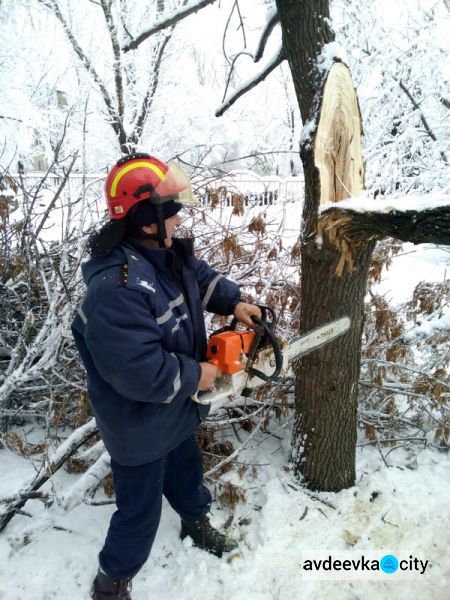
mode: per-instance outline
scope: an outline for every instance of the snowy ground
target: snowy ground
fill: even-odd
[[[302,488],[289,472],[288,463],[290,429],[287,425],[271,428],[282,440],[260,433],[240,458],[257,466],[255,475],[229,475],[246,490],[247,502],[236,507],[231,531],[242,538],[238,552],[220,560],[180,541],[178,518],[165,503],[161,524],[150,559],[134,581],[133,598],[139,600],[320,600],[331,596],[341,600],[414,598],[441,600],[449,597],[450,560],[447,552],[450,527],[449,497],[450,461],[448,454],[428,449],[419,453],[416,462],[399,449],[390,454],[390,466],[386,467],[377,449],[367,446],[357,448],[357,482],[354,487],[336,494],[327,493],[313,494]],[[19,515],[14,518],[0,537],[0,600],[88,600],[91,581],[97,568],[97,553],[101,547],[113,506],[94,507],[82,505],[57,521],[57,525],[70,531],[52,529],[36,535],[30,544],[16,548],[11,540],[30,518]],[[399,576],[380,573],[378,580],[334,581],[307,581],[301,569],[303,551],[324,550],[331,555],[350,550],[355,556],[376,557],[379,551],[407,559],[411,556],[430,561],[425,574],[399,580]],[[428,246],[416,247],[406,245],[403,255],[395,257],[379,288],[398,303],[408,299],[416,283],[422,279],[436,281],[448,277],[450,255],[446,250]],[[12,495],[33,473],[30,462],[3,448],[0,452],[0,496]],[[59,471],[52,482],[56,490],[62,490],[76,477]],[[213,523],[223,525],[229,514],[213,506]],[[34,514],[44,510],[40,501],[29,501],[25,509]]]
[[[450,525],[448,506],[450,461],[447,456],[430,451],[422,452],[413,466],[398,450],[393,467],[385,468],[376,449],[367,446],[359,449],[357,462],[358,480],[356,486],[337,494],[323,493],[317,496],[302,489],[287,471],[288,444],[266,436],[259,439],[254,448],[247,450],[245,458],[251,462],[268,465],[258,468],[256,478],[245,478],[240,482],[247,491],[247,502],[237,506],[231,530],[243,537],[238,554],[220,560],[180,541],[177,515],[165,504],[161,523],[151,557],[134,582],[133,597],[137,600],[155,599],[166,600],[273,600],[320,599],[330,596],[344,600],[363,597],[369,599],[405,597],[442,600],[447,597],[450,563],[447,550]],[[72,531],[48,530],[28,545],[14,550],[7,541],[27,518],[19,515],[11,522],[0,543],[0,599],[7,600],[88,599],[91,580],[96,570],[96,558],[113,508],[81,506],[59,521],[58,525]],[[379,581],[305,581],[301,574],[302,551],[319,549],[334,553],[351,550],[357,556],[373,557],[379,549],[407,558],[411,555],[431,563],[425,574],[410,580],[395,581],[395,575],[379,574]],[[3,449],[0,455],[2,467],[2,492],[6,494],[31,473],[28,463]],[[221,525],[229,515],[214,508],[214,522]],[[43,510],[36,501],[28,503],[27,508],[33,512]],[[72,475],[55,476],[56,487]],[[248,525],[237,525],[241,519],[252,520]],[[286,427],[277,432],[289,433]]]
[[[414,289],[419,281],[442,282],[450,278],[450,247],[425,244],[416,246],[407,242],[399,255],[395,256],[389,269],[385,272],[379,285],[376,289],[377,293],[384,294],[389,303],[401,304],[411,299]]]

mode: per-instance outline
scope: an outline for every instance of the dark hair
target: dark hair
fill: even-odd
[[[91,234],[88,241],[88,248],[92,257],[97,258],[109,256],[114,248],[122,239],[126,229],[126,219],[119,220],[111,220],[104,225],[101,229]]]
[[[91,256],[95,258],[105,257],[112,253],[114,248],[124,237],[133,238],[146,238],[149,236],[142,233],[141,227],[157,223],[157,213],[155,205],[147,200],[143,201],[133,206],[123,219],[117,219],[108,221],[100,230],[92,233],[88,241],[88,246]],[[182,208],[181,204],[177,203],[173,199],[162,203],[165,220],[174,215]]]

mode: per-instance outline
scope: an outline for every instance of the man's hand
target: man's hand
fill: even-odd
[[[233,315],[237,319],[246,325],[251,328],[255,328],[255,324],[250,317],[254,316],[261,319],[261,310],[258,306],[247,303],[241,302],[236,305]]]
[[[201,376],[198,385],[198,391],[204,391],[209,390],[213,385],[214,381],[222,375],[221,371],[214,365],[210,363],[206,362],[200,362],[201,372]]]

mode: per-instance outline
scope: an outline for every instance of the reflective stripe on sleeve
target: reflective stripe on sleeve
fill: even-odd
[[[179,364],[178,360],[174,353],[170,353],[170,355],[174,357],[177,361],[178,365],[178,371],[173,384],[173,391],[171,395],[163,402],[165,403],[170,403],[174,398],[179,391],[181,387],[181,378]]]
[[[83,311],[81,306],[80,306],[77,311],[81,319],[86,326],[87,323],[87,318]]]
[[[203,299],[202,304],[203,308],[206,309],[208,303],[220,279],[224,277],[222,274],[218,274],[210,283],[208,287],[205,295]]]

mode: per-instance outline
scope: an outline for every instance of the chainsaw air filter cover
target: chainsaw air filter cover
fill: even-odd
[[[246,331],[242,332],[234,331],[225,331],[211,336],[208,344],[207,355],[207,360],[211,363],[218,367],[223,374],[231,375],[245,368],[245,357],[249,353],[255,334],[253,331]]]

